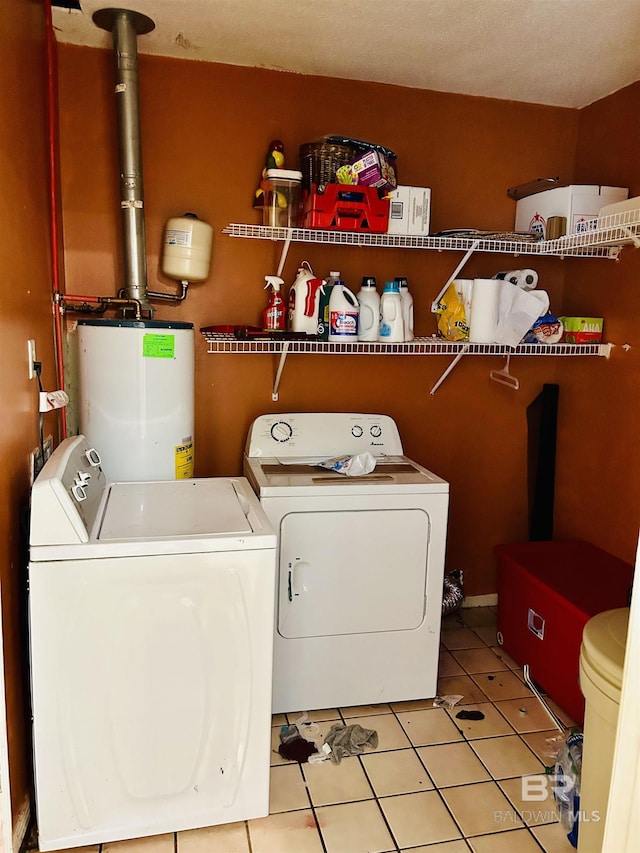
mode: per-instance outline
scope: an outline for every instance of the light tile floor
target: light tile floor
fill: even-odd
[[[462,694],[462,699],[452,709],[434,708],[432,699],[416,701],[309,712],[309,720],[317,723],[324,737],[334,722],[356,723],[378,732],[378,750],[344,759],[340,765],[288,763],[278,752],[280,726],[298,719],[299,713],[273,717],[270,816],[222,826],[82,848],[89,853],[399,853],[569,853],[573,850],[558,822],[552,797],[542,802],[524,800],[522,777],[542,773],[557,747],[558,732],[525,683],[521,669],[496,645],[494,608],[465,609],[443,621],[438,690],[440,696]],[[457,719],[462,710],[481,710],[483,720]],[[549,704],[569,726],[573,723],[554,703]]]

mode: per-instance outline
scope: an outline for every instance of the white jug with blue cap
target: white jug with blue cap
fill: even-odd
[[[400,292],[400,286],[398,281],[389,281],[385,283],[380,302],[380,325],[378,335],[378,342],[404,342],[404,325],[402,307],[402,298]]]

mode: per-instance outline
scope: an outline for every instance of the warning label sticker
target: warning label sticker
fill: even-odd
[[[175,447],[175,477],[177,480],[182,479],[191,479],[194,475],[194,459],[193,442],[188,442]]]
[[[175,336],[170,334],[150,334],[143,335],[143,358],[160,358],[175,359]]]

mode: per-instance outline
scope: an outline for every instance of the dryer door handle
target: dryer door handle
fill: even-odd
[[[288,598],[291,603],[294,597],[311,590],[311,585],[310,576],[311,564],[305,561],[299,560],[291,566],[288,573]]]

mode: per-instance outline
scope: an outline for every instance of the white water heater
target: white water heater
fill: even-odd
[[[191,479],[194,471],[194,327],[190,323],[116,319],[80,319],[78,323],[79,369],[79,428],[101,455],[106,478],[110,481]]]

